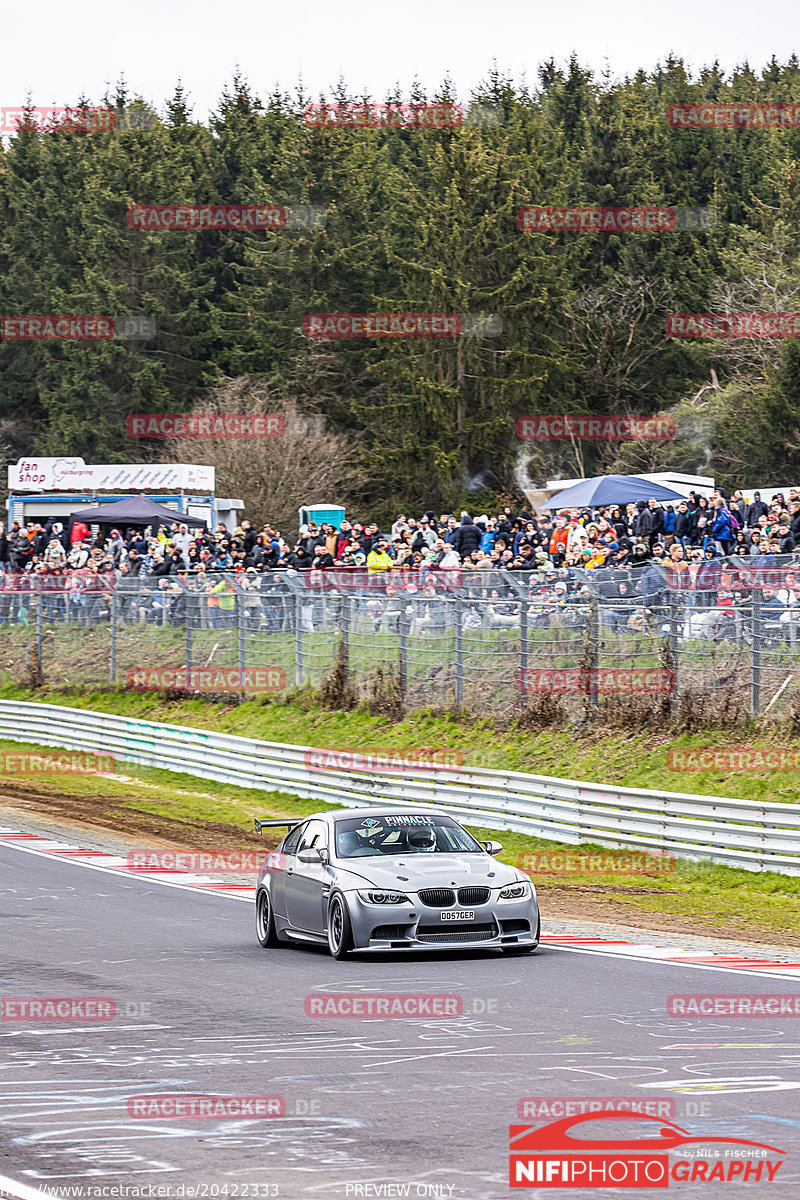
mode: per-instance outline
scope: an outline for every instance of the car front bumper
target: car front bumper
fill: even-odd
[[[354,948],[360,951],[434,951],[446,949],[494,949],[515,946],[534,946],[538,944],[539,916],[537,900],[531,897],[514,900],[496,901],[473,907],[474,919],[467,921],[450,920],[441,916],[450,910],[412,904],[390,905],[367,905],[351,892],[347,897],[351,920]]]

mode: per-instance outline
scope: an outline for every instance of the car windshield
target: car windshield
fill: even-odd
[[[336,849],[338,857],[343,858],[420,853],[484,853],[483,848],[466,830],[450,817],[437,815],[399,814],[345,819],[336,823]]]

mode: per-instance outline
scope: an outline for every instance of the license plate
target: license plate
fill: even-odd
[[[447,910],[449,911],[444,911],[440,914],[443,921],[452,920],[471,920],[475,919],[475,915],[474,911],[460,910]]]

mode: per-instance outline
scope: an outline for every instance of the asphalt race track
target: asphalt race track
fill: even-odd
[[[773,1183],[669,1182],[672,1191],[701,1196],[751,1194],[754,1186],[770,1197],[800,1196],[800,1018],[675,1018],[667,1015],[666,998],[674,993],[798,994],[798,980],[761,973],[624,959],[605,953],[544,946],[527,959],[474,954],[336,961],[314,948],[260,949],[254,938],[252,901],[113,874],[0,844],[0,997],[112,997],[117,1015],[110,1022],[0,1020],[0,1175],[34,1188],[92,1197],[91,1187],[167,1185],[199,1185],[197,1195],[268,1196],[308,1198],[409,1195],[485,1200],[513,1195],[587,1195],[574,1189],[509,1189],[509,1124],[525,1122],[517,1107],[522,1097],[631,1097],[672,1104],[673,1119],[695,1136],[744,1138],[786,1151]],[[379,993],[458,995],[465,1015],[414,1019],[319,1018],[305,1015],[304,1000],[311,993]],[[170,1092],[284,1097],[286,1116],[261,1119],[146,1119],[128,1115],[129,1097]],[[613,1187],[595,1195],[631,1194]]]

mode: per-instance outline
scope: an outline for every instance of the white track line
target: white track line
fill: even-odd
[[[0,1175],[0,1196],[9,1196],[17,1200],[54,1200],[54,1192],[47,1193],[2,1175]]]

